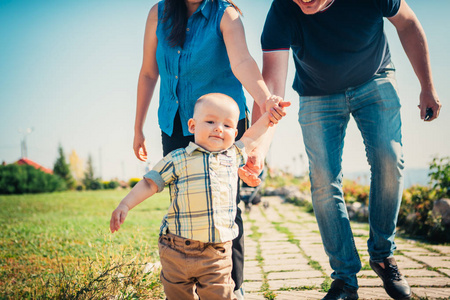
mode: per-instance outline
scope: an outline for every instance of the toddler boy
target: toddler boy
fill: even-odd
[[[245,165],[247,156],[261,141],[270,125],[269,114],[265,113],[257,122],[246,131],[240,140],[236,142],[239,107],[233,99],[223,94],[214,93],[201,96],[195,105],[193,118],[188,121],[189,131],[194,134],[195,143],[190,143],[188,147],[174,150],[155,165],[121,202],[112,214],[110,225],[111,232],[117,231],[126,218],[128,211],[155,193],[163,190],[165,185],[170,185],[171,203],[160,228],[159,253],[162,267],[161,278],[167,299],[236,299],[234,293],[234,283],[231,277],[232,262],[231,257],[232,240],[238,235],[238,229],[235,223],[236,211],[236,199],[239,168]],[[279,98],[274,96],[267,101],[279,102]],[[289,106],[287,101],[277,105]]]

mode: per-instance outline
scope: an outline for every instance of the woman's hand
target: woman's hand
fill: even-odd
[[[133,149],[137,158],[140,160],[145,162],[147,159],[147,152],[145,142],[145,137],[143,133],[142,132],[138,132],[136,133],[135,133],[133,145]]]

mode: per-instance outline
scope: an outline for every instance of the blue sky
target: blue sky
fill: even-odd
[[[34,128],[27,137],[28,157],[46,167],[52,168],[57,156],[57,146],[61,143],[67,155],[74,149],[85,162],[91,153],[96,171],[103,179],[141,177],[146,165],[135,158],[132,149],[137,80],[141,62],[144,29],[148,10],[157,2],[153,0],[132,0],[60,1],[0,0],[0,160],[10,164],[20,158],[20,142],[26,129]],[[427,34],[436,89],[444,106],[439,119],[431,123],[425,123],[420,120],[418,108],[419,84],[403,51],[395,31],[387,20],[385,25],[394,63],[397,68],[398,87],[402,101],[403,133],[404,154],[407,168],[426,168],[434,155],[450,156],[450,110],[447,105],[450,94],[449,74],[450,22],[446,14],[450,9],[450,0],[423,1],[409,0],[409,4],[416,13]],[[291,60],[286,97],[294,103],[288,110],[289,114],[278,128],[268,159],[274,165],[298,173],[306,171],[306,157],[297,120],[298,96],[290,88],[293,76],[293,64]],[[271,0],[235,0],[244,13],[243,19],[249,50],[261,67],[261,55],[259,39],[265,17],[270,5]],[[361,137],[352,119],[349,125],[345,142],[343,164],[345,173],[368,169]],[[160,131],[157,124],[156,113],[159,94],[157,90],[151,104],[145,127],[150,162],[155,162],[162,157]],[[247,102],[251,106],[252,101],[249,96]]]

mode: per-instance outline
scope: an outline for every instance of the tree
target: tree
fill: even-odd
[[[66,182],[67,188],[72,189],[75,187],[75,181],[72,176],[69,165],[66,161],[63,149],[61,145],[60,146],[59,144],[58,149],[59,156],[55,162],[53,169],[54,174],[60,177]]]
[[[85,172],[84,174],[83,185],[84,183],[86,189],[89,190],[94,190],[101,189],[102,185],[99,178],[95,178],[92,157],[93,156],[89,155],[87,163],[87,167]]]
[[[72,175],[76,181],[77,181],[80,185],[84,177],[84,169],[83,162],[79,157],[75,150],[72,150],[72,151],[69,157],[70,168],[72,172]]]

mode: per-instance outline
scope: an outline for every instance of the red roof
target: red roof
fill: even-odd
[[[50,169],[46,168],[31,160],[27,158],[22,158],[16,162],[19,165],[28,165],[32,166],[37,169],[49,174],[53,174],[53,171]]]

